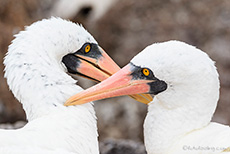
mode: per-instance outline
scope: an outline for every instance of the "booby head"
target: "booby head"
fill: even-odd
[[[64,70],[66,67],[68,72],[76,74],[80,74],[88,78],[95,80],[100,81],[104,79],[114,73],[120,69],[118,66],[106,53],[98,44],[91,34],[86,31],[81,25],[73,23],[69,21],[64,20],[60,18],[53,18],[49,19],[45,19],[37,22],[28,27],[27,26],[25,31],[21,31],[12,42],[12,43],[9,47],[9,49],[4,61],[5,66],[5,76],[7,79],[11,89],[13,90],[12,83],[17,76],[13,72],[14,67],[18,66],[17,72],[27,65],[33,65],[37,60],[42,59],[47,65]],[[29,70],[29,66],[25,68],[25,73]],[[84,68],[89,68],[91,71],[85,71]],[[64,65],[61,65],[63,61]],[[84,73],[86,74],[82,74],[82,70]],[[42,60],[41,63],[42,66]]]
[[[186,105],[192,102],[202,109],[207,108],[207,113],[205,110],[204,114],[208,113],[208,118],[210,119],[216,107],[216,105],[219,95],[219,83],[218,74],[214,65],[214,62],[209,58],[207,54],[196,48],[183,42],[175,41],[170,41],[166,42],[153,44],[147,47],[132,59],[130,63],[106,80],[70,98],[67,103],[71,102],[75,104],[81,104],[95,100],[118,96],[142,93],[146,93],[154,95],[165,108],[171,109]],[[203,104],[199,104],[200,100],[213,100],[211,101],[203,101]]]

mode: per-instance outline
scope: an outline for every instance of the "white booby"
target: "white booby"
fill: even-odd
[[[120,69],[103,50],[99,46],[95,39],[80,25],[58,18],[52,18],[39,21],[26,28],[26,30],[17,34],[9,47],[8,52],[4,60],[5,68],[5,75],[8,84],[15,97],[21,102],[25,111],[28,122],[23,128],[16,130],[0,130],[0,153],[8,154],[15,153],[19,154],[36,153],[49,154],[54,153],[71,154],[69,153],[82,154],[99,154],[98,143],[98,138],[96,118],[94,109],[92,103],[77,106],[67,107],[63,105],[67,98],[83,89],[76,84],[76,80],[69,76],[66,72],[82,75],[91,79],[98,80],[103,80]],[[86,68],[89,72],[83,73]]]
[[[213,62],[206,53],[192,46],[182,42],[176,41],[170,41],[162,43],[157,43],[149,46],[132,59],[130,63],[106,80],[72,97],[67,101],[66,105],[83,104],[90,101],[111,97],[130,94],[147,93],[155,95],[154,100],[149,104],[147,116],[144,123],[144,137],[146,149],[149,154],[181,154],[188,153],[195,154],[230,153],[230,130],[229,126],[224,125],[210,121],[216,108],[219,97],[219,82],[218,73]]]

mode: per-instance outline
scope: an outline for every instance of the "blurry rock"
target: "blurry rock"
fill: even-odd
[[[101,1],[93,0],[83,0],[85,1],[79,0],[67,0],[69,1],[63,0],[57,0],[57,1],[53,7],[50,11],[50,14],[53,15],[68,19],[76,20],[77,22],[81,22],[78,20],[83,20],[87,18],[85,17],[89,15],[89,16],[91,20],[96,20],[100,18],[117,0],[99,0]]]
[[[138,142],[133,141],[129,140],[118,140],[108,139],[100,143],[100,154],[147,154],[145,150],[145,149],[144,145]]]
[[[26,123],[25,121],[18,121],[13,124],[10,123],[0,124],[0,129],[18,129],[23,127]]]
[[[7,122],[14,122],[18,120],[25,120],[25,115],[20,103],[15,99],[9,89],[3,76],[3,58],[7,50],[8,46],[13,38],[13,35],[17,33],[24,28],[24,26],[28,25],[35,21],[40,19],[46,16],[47,10],[51,4],[52,0],[17,0],[17,2],[13,0],[1,0],[0,3],[0,94],[1,102],[0,119],[0,123]]]
[[[132,139],[138,141],[142,140],[143,138],[143,133],[142,129],[143,125],[143,121],[146,115],[147,110],[147,105],[137,102],[129,97],[127,96],[123,96],[125,97],[119,97],[111,99],[107,99],[95,102],[95,106],[96,114],[98,118],[98,123],[99,139],[102,140],[106,138],[127,139]]]
[[[206,42],[204,47],[205,49],[212,58],[216,61],[216,65],[218,69],[218,71],[220,75],[221,91],[220,100],[218,104],[217,109],[213,118],[213,121],[219,122],[225,124],[229,124],[230,122],[230,47],[229,43],[230,37],[230,32],[228,32],[227,35],[222,35],[218,37],[215,37]],[[224,30],[225,26],[223,25],[222,29]],[[221,25],[217,26],[220,27],[220,26]]]
[[[128,59],[130,59],[146,46],[155,42],[164,41],[175,39],[183,41],[201,48],[209,39],[213,38],[217,35],[222,35],[227,36],[227,33],[222,34],[224,31],[228,32],[227,24],[221,27],[221,23],[217,24],[216,19],[221,22],[227,18],[229,14],[224,13],[226,17],[223,20],[219,19],[223,12],[228,12],[229,10],[228,6],[230,5],[228,1],[209,0],[202,1],[196,0],[192,1],[180,0],[146,0],[140,1],[129,0],[125,1],[119,1],[96,25],[88,27],[93,30],[95,36],[100,43],[122,66],[126,64]]]

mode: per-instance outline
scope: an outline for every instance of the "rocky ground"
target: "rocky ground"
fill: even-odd
[[[96,6],[92,4],[85,5],[73,14],[69,15],[69,19],[77,22],[81,22],[96,39],[99,43],[120,66],[124,66],[131,58],[148,45],[157,42],[165,41],[174,39],[183,41],[196,46],[206,52],[216,61],[216,65],[220,74],[221,88],[220,100],[215,114],[212,120],[225,124],[230,124],[230,44],[230,1],[226,0],[195,0],[191,1],[183,0],[144,0],[140,1],[130,0],[123,1],[117,0],[107,12],[97,20],[92,20]],[[12,39],[12,35],[23,29],[23,25],[28,25],[37,20],[47,17],[52,14],[55,6],[54,0],[18,0],[16,4],[14,0],[1,0],[0,3],[0,102],[0,122],[3,123],[7,122],[14,123],[19,120],[25,120],[25,116],[20,104],[15,100],[9,91],[3,76],[3,69],[2,60]],[[134,148],[139,145],[143,147],[143,139],[142,128],[143,122],[146,112],[146,106],[140,103],[134,101],[128,97],[119,97],[121,98],[110,99],[96,102],[95,106],[97,114],[99,131],[101,143],[101,153],[109,153],[114,154],[119,153],[112,147],[117,147],[124,151],[130,147]],[[82,79],[79,80],[83,87],[89,87],[92,83]],[[107,138],[124,139],[132,140],[134,141],[120,140],[107,140]],[[118,142],[126,144],[124,149],[119,147]],[[143,149],[138,154],[145,153]],[[9,127],[4,124],[1,128]]]
[[[100,142],[100,153],[103,154],[147,154],[145,150],[145,148],[143,144],[141,143],[130,140],[121,140],[107,139],[107,140]]]
[[[33,20],[37,20],[41,18],[43,14],[39,13],[39,9],[42,8],[40,3],[38,2],[40,1],[30,0],[32,1],[26,0],[18,0],[16,4],[14,0],[1,0],[0,3],[0,121],[1,123],[8,122],[14,122],[18,120],[25,120],[25,116],[20,103],[18,103],[14,98],[10,91],[9,93],[8,87],[4,78],[3,77],[3,58],[7,50],[7,48],[13,38],[13,35],[17,33],[21,30],[22,30],[24,26],[30,24]]]

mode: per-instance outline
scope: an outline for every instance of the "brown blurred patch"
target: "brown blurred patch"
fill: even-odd
[[[18,120],[25,120],[25,115],[21,105],[13,96],[11,92],[9,92],[9,89],[6,83],[6,81],[3,77],[3,58],[5,54],[7,51],[8,46],[13,38],[13,35],[17,33],[24,28],[25,25],[29,25],[30,24],[34,21],[39,19],[43,16],[44,16],[41,12],[42,9],[41,4],[42,6],[42,1],[34,0],[1,0],[0,3],[0,59],[0,113],[0,123],[7,122],[14,122]]]

